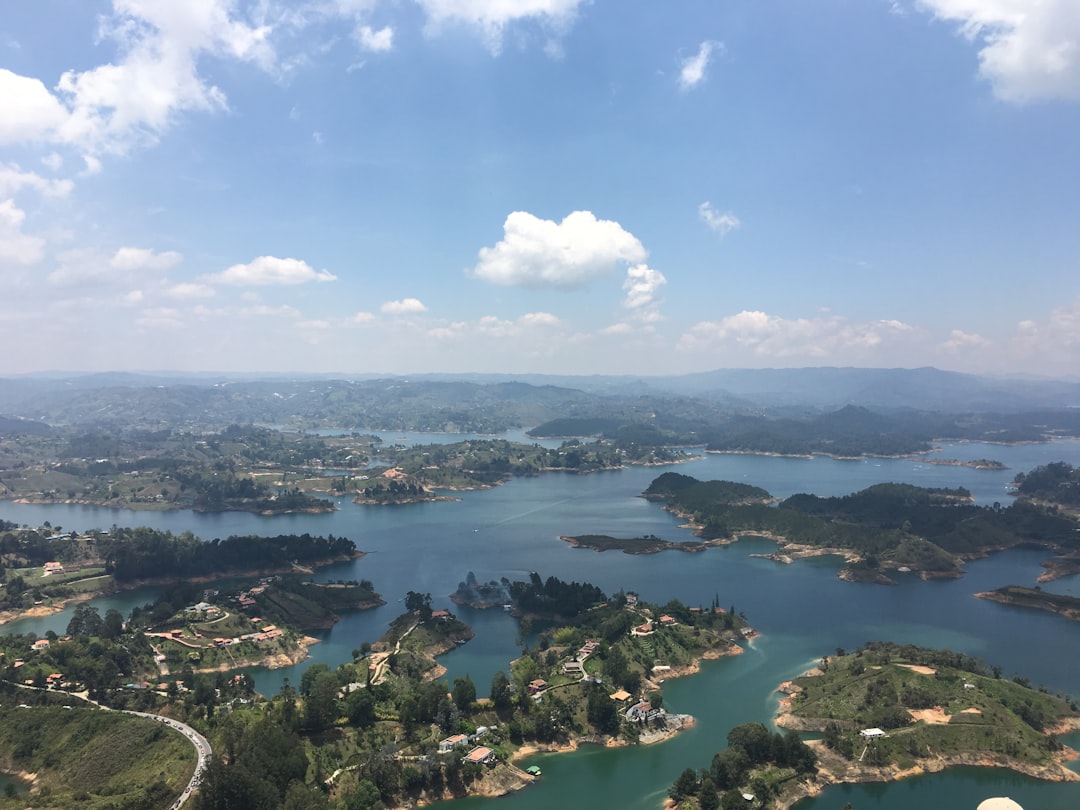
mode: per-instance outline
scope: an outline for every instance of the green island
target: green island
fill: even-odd
[[[354,494],[354,502],[365,504],[393,504],[452,499],[441,492],[487,488],[498,485],[515,476],[532,476],[553,471],[584,473],[621,469],[628,465],[661,465],[681,462],[697,457],[681,449],[641,445],[630,442],[600,440],[589,442],[571,439],[554,448],[499,439],[488,439],[405,447],[398,445],[380,447],[374,450],[373,459],[378,465],[361,476],[339,477],[332,482],[333,491],[343,494]]]
[[[1053,552],[1062,565],[1050,568],[1044,578],[1070,570],[1080,552],[1077,519],[1055,507],[1022,499],[1007,507],[973,505],[968,490],[918,487],[906,484],[879,484],[850,495],[830,498],[798,493],[776,504],[767,491],[747,484],[723,481],[704,482],[670,471],[653,480],[642,497],[664,503],[664,508],[687,520],[697,535],[711,544],[733,542],[744,536],[761,536],[775,541],[781,546],[775,554],[761,555],[785,564],[806,556],[837,555],[846,560],[839,577],[851,581],[894,583],[889,574],[913,572],[924,578],[961,577],[964,561],[1020,545],[1037,546]],[[618,547],[618,541],[604,540],[605,548]]]
[[[653,535],[630,538],[620,538],[607,535],[588,534],[575,536],[563,536],[559,538],[576,548],[584,548],[599,552],[610,550],[620,550],[628,554],[652,554],[668,550],[677,550],[692,553],[703,551],[715,543],[708,541],[668,541]]]
[[[1000,669],[956,652],[876,641],[854,651],[823,658],[820,666],[778,687],[784,695],[775,724],[788,732],[770,735],[760,723],[741,726],[728,735],[729,748],[716,754],[708,768],[685,771],[671,788],[669,806],[681,808],[786,808],[832,784],[894,780],[958,765],[1006,767],[1037,778],[1073,782],[1080,777],[1063,764],[1078,754],[1062,745],[1055,736],[1080,727],[1080,710],[1070,698],[1031,688],[1024,678],[1002,679]],[[823,735],[803,745],[797,732],[810,731]]]
[[[1000,461],[984,458],[969,460],[962,460],[931,457],[925,457],[920,459],[925,463],[935,465],[964,467],[979,470],[995,470],[999,471],[1008,469],[1006,465]]]
[[[437,656],[469,640],[473,631],[447,610],[433,610],[430,595],[411,591],[404,598],[406,610],[377,642],[361,644],[349,662],[333,669],[322,663],[310,666],[295,685],[286,684],[276,696],[259,696],[244,671],[243,646],[274,644],[264,614],[280,581],[273,577],[234,593],[198,590],[208,601],[176,609],[196,586],[180,582],[126,619],[113,610],[101,617],[93,606],[78,606],[64,637],[7,636],[3,640],[3,713],[15,712],[0,734],[0,764],[23,780],[30,794],[0,797],[0,810],[27,806],[28,797],[35,807],[160,808],[178,794],[194,771],[191,749],[164,728],[100,708],[147,712],[185,724],[206,737],[213,751],[192,801],[195,810],[229,807],[242,795],[247,806],[358,810],[415,804],[468,795],[500,795],[529,786],[539,773],[515,764],[538,751],[571,750],[582,744],[621,745],[656,743],[693,724],[693,718],[665,708],[661,691],[664,680],[696,672],[700,660],[741,653],[740,642],[754,633],[734,607],[689,607],[675,600],[661,606],[645,604],[630,592],[609,597],[593,585],[533,576],[505,584],[526,636],[539,620],[550,626],[504,671],[496,672],[486,698],[468,676],[446,683]],[[99,746],[113,746],[92,779],[83,779],[83,753]],[[27,722],[40,729],[32,741],[21,741]],[[329,582],[321,591],[347,590]],[[120,768],[121,756],[137,761]]]
[[[1010,585],[990,591],[977,593],[976,597],[1008,605],[1036,609],[1050,612],[1074,621],[1080,621],[1080,598],[1047,592],[1038,587],[1032,588]]]

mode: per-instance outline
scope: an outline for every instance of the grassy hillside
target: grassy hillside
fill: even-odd
[[[796,679],[784,688],[790,696],[789,712],[777,721],[787,726],[824,731],[826,745],[848,759],[871,765],[892,764],[904,769],[915,766],[922,757],[983,758],[1003,764],[1005,759],[1031,765],[1049,765],[1062,746],[1049,732],[1064,722],[1074,722],[1080,713],[1071,700],[1030,688],[1023,679],[1009,680],[1000,677],[1000,670],[990,669],[976,659],[959,654],[877,642],[853,653],[824,659],[820,671]],[[886,736],[868,740],[860,731],[873,728],[884,729]]]
[[[29,804],[37,809],[78,807],[91,809],[160,810],[181,794],[194,771],[196,756],[193,746],[177,732],[151,720],[86,707],[64,708],[60,705],[20,707],[15,701],[26,699],[28,694],[5,695],[0,712],[0,756],[10,769],[36,774]],[[0,810],[20,810],[28,805],[27,795],[18,798],[0,797]]]

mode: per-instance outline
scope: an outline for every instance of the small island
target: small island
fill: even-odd
[[[668,550],[676,550],[692,553],[701,552],[711,546],[720,544],[715,541],[666,541],[654,535],[649,535],[633,538],[618,538],[607,535],[590,534],[574,536],[560,536],[560,539],[568,543],[575,548],[582,548],[600,552],[611,550],[619,550],[627,554],[653,554]]]
[[[1008,470],[1008,467],[1003,463],[996,460],[982,458],[970,460],[961,460],[946,458],[927,457],[922,455],[912,457],[922,462],[934,465],[945,466],[963,467],[977,470],[996,471]]]
[[[1013,585],[1009,585],[992,591],[976,593],[975,597],[1009,605],[1046,611],[1074,621],[1080,621],[1080,598],[1047,592],[1039,588],[1030,588]]]
[[[689,768],[669,790],[671,808],[787,808],[833,784],[890,781],[958,765],[1005,767],[1038,778],[1056,781],[1080,781],[1080,776],[1063,764],[1078,755],[1058,742],[1057,735],[1080,727],[1080,711],[1072,699],[1031,688],[1024,679],[1005,680],[999,668],[990,668],[977,659],[954,652],[877,641],[850,653],[838,650],[809,672],[778,686],[783,696],[775,723],[787,733],[770,735],[761,723],[740,726],[728,735],[729,748],[715,755],[709,768],[699,773]],[[802,743],[799,731],[819,732],[823,738]]]
[[[832,783],[859,781],[888,781],[957,765],[1004,767],[1035,777],[1055,781],[1076,781],[1080,776],[1063,764],[1078,755],[1061,744],[1055,736],[1080,727],[1080,712],[1074,700],[1032,688],[1024,678],[1004,679],[1001,670],[964,654],[881,642],[823,659],[821,666],[779,687],[784,694],[776,724],[786,728],[822,732],[823,740],[811,744],[819,756],[818,773],[813,781],[791,788],[792,800]]]

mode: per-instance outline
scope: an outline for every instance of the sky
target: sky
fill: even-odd
[[[960,371],[1080,377],[1080,2],[1073,0],[333,0],[0,0],[0,368],[3,376],[44,371],[166,370],[235,372],[669,374],[734,367],[936,367]]]

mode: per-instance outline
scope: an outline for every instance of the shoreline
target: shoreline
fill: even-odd
[[[138,512],[188,511],[198,514],[223,514],[235,512],[268,516],[306,514],[314,515],[331,513],[339,509],[332,503],[325,507],[311,507],[300,509],[276,510],[265,510],[240,508],[202,509],[193,506],[154,502],[113,504],[87,499],[75,498],[55,499],[21,495],[17,496],[12,493],[0,495],[0,500],[6,500],[16,504],[31,505],[75,505]]]
[[[849,761],[827,748],[820,739],[806,742],[818,756],[818,770],[813,782],[807,781],[799,783],[776,799],[776,810],[789,810],[804,799],[817,796],[833,785],[880,783],[889,784],[913,777],[942,772],[950,768],[963,766],[1001,768],[1033,778],[1053,782],[1080,782],[1080,775],[1063,764],[1077,758],[1077,752],[1067,748],[1062,752],[1064,756],[1042,766],[1011,759],[1003,755],[974,753],[917,759],[915,765],[904,770],[896,766],[871,766]]]

